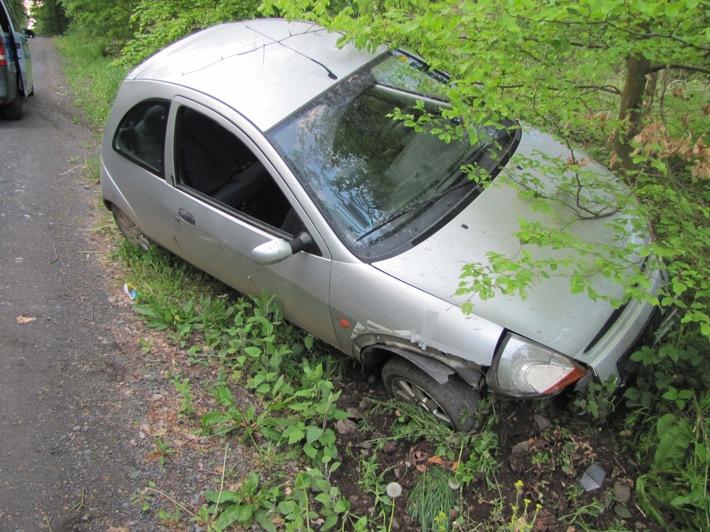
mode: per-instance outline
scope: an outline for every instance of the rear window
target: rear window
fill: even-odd
[[[164,162],[165,142],[169,102],[158,100],[151,100],[142,102],[131,109],[121,121],[114,138],[113,145],[115,151],[159,176],[164,177]]]

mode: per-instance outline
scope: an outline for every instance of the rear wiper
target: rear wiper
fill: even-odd
[[[442,197],[456,190],[472,185],[472,181],[466,179],[464,182],[444,190],[433,196],[424,199],[418,202],[409,205],[393,213],[393,214],[371,227],[364,233],[357,238],[354,242],[358,242],[373,233],[397,219],[415,209],[421,208],[433,204]],[[478,182],[473,185],[474,189],[480,194],[483,188],[482,182]]]

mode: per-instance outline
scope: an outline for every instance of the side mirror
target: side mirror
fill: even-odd
[[[272,240],[260,245],[253,249],[250,256],[255,263],[261,265],[269,265],[278,263],[295,254],[303,250],[312,243],[312,239],[308,233],[302,232],[290,242],[280,238]]]
[[[286,240],[280,239],[274,239],[258,246],[251,251],[251,258],[256,264],[263,265],[269,265],[281,262],[293,254],[290,244]]]

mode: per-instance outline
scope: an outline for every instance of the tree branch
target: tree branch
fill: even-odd
[[[588,89],[597,90],[609,93],[617,96],[621,96],[621,92],[617,87],[610,85],[597,86],[593,85],[578,85],[574,87],[577,89]]]
[[[573,88],[578,89],[588,90],[588,89],[601,91],[609,93],[617,96],[621,96],[621,92],[618,88],[611,85],[595,86],[597,85],[575,85]],[[496,89],[503,90],[526,88],[530,87],[525,84],[516,84],[514,85],[499,85],[495,86]],[[555,87],[547,87],[548,90],[552,91],[556,91],[563,90]]]
[[[673,69],[686,70],[708,74],[710,74],[710,68],[697,65],[686,64],[680,63],[670,63],[666,64],[662,64],[654,65],[649,69],[648,73],[652,73],[660,71],[666,69]]]

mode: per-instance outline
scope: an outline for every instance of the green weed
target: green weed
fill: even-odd
[[[170,441],[163,440],[162,438],[156,437],[153,441],[153,449],[152,454],[156,456],[161,466],[165,466],[165,460],[177,451],[171,447]]]
[[[495,489],[498,484],[496,474],[500,467],[500,463],[495,454],[498,444],[498,437],[491,429],[484,429],[481,433],[466,435],[461,441],[455,474],[455,482],[462,487],[478,479],[483,479],[488,489]],[[464,451],[468,452],[468,457],[464,457]]]
[[[276,507],[276,501],[282,497],[280,486],[273,486],[263,485],[256,472],[251,472],[236,491],[223,490],[215,491],[208,491],[203,494],[208,501],[207,514],[211,516],[213,526],[222,531],[233,525],[237,525],[246,528],[256,525],[265,530],[275,532],[276,528],[273,521],[273,513]]]
[[[196,413],[194,402],[195,397],[192,391],[189,378],[182,378],[178,375],[172,376],[172,383],[180,395],[180,403],[179,416],[188,418],[192,416]]]
[[[536,504],[534,511],[531,515],[531,510],[532,501],[522,496],[522,506],[521,503],[521,497],[523,494],[524,485],[522,481],[516,481],[515,486],[516,494],[515,501],[512,508],[512,515],[510,520],[508,529],[512,532],[525,532],[533,530],[534,525],[539,511],[542,507],[540,504]]]
[[[452,475],[440,467],[433,467],[423,473],[409,494],[407,505],[407,512],[418,521],[423,532],[432,531],[449,530],[448,518],[456,503],[454,492],[451,487]]]
[[[635,445],[638,461],[646,466],[646,471],[636,479],[636,494],[642,509],[663,526],[672,526],[698,530],[710,528],[710,498],[708,492],[710,461],[710,439],[705,423],[710,413],[710,384],[707,372],[701,370],[703,358],[699,340],[689,337],[683,346],[678,339],[671,345],[661,345],[655,348],[645,347],[632,355],[631,359],[637,373],[635,386],[626,390],[624,396],[633,410],[626,420],[629,433],[637,435]]]
[[[180,508],[176,506],[172,510],[168,510],[162,509],[158,510],[158,515],[159,521],[162,526],[166,528],[171,529],[179,525],[182,516]]]
[[[582,412],[587,414],[594,419],[604,419],[613,413],[615,406],[614,393],[619,387],[615,377],[611,377],[606,383],[598,383],[593,381],[588,383],[585,393],[574,401],[575,406]]]
[[[388,471],[387,469],[380,471],[379,458],[376,451],[371,453],[368,457],[359,456],[358,461],[359,472],[360,476],[359,483],[363,492],[370,495],[373,499],[375,512],[373,518],[384,520],[389,513],[391,522],[394,510],[395,500],[401,493],[401,485],[398,493],[395,488],[388,490],[388,486],[384,485],[384,477]]]

